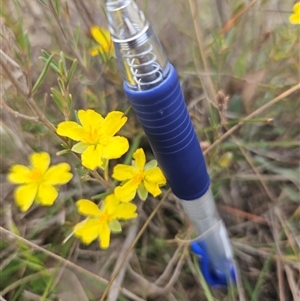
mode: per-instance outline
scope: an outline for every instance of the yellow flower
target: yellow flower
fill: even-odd
[[[157,165],[157,160],[152,160],[146,164],[146,158],[142,147],[133,154],[134,161],[132,166],[121,164],[116,165],[114,168],[112,177],[115,179],[123,182],[123,185],[115,188],[115,193],[118,198],[122,199],[124,195],[126,197],[132,194],[135,195],[137,191],[140,198],[144,201],[147,197],[149,192],[155,197],[162,193],[159,187],[166,184],[166,180],[161,170]]]
[[[78,110],[78,117],[81,125],[78,124],[72,121],[66,121],[59,124],[57,129],[57,133],[62,136],[68,137],[76,141],[81,141],[73,146],[72,151],[82,154],[81,158],[83,166],[91,170],[92,170],[103,165],[103,159],[107,160],[120,158],[128,150],[129,146],[128,140],[126,138],[118,136],[114,136],[127,121],[127,117],[122,112],[114,111],[108,114],[105,119],[99,114],[93,110]]]
[[[293,6],[293,10],[294,12],[289,18],[289,20],[291,24],[300,24],[300,2],[298,2]]]
[[[128,191],[128,194],[124,194],[120,195],[117,196],[115,192],[109,195],[105,198],[105,202],[106,201],[110,202],[108,201],[114,200],[112,201],[118,200],[118,201],[123,203],[127,203],[133,200],[135,196],[136,192],[135,190],[133,191]],[[115,189],[118,188],[117,186]]]
[[[27,167],[23,165],[16,164],[12,166],[8,175],[8,179],[12,184],[21,184],[15,191],[15,200],[21,211],[24,212],[28,210],[35,200],[38,203],[45,206],[51,206],[54,202],[58,195],[58,192],[55,186],[65,184],[71,180],[73,176],[70,172],[70,165],[66,163],[62,163],[49,167],[50,163],[50,157],[48,153],[44,152],[30,154],[29,158],[31,165]]]
[[[114,47],[109,31],[103,28],[101,28],[97,26],[91,26],[90,30],[91,34],[94,39],[99,45],[98,45],[94,47],[90,50],[90,54],[93,56],[97,56],[99,53],[103,58],[103,56],[108,57],[108,58],[112,56],[114,52]]]
[[[120,219],[127,220],[135,218],[137,215],[136,211],[137,207],[131,203],[121,203],[117,198],[112,198],[108,200],[106,198],[99,210],[97,205],[90,201],[86,199],[81,199],[76,203],[78,211],[81,214],[88,217],[87,219],[75,225],[74,230],[74,234],[85,244],[89,244],[98,238],[100,243],[100,248],[105,249],[109,247],[110,241],[110,232],[121,232],[121,226],[118,220]]]

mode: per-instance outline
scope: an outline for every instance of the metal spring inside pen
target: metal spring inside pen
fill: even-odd
[[[157,58],[153,50],[153,46],[148,42],[147,27],[142,29],[143,34],[133,40],[129,42],[124,42],[120,44],[122,55],[126,59],[133,78],[136,84],[142,88],[144,86],[155,85],[163,79],[163,76],[160,65],[157,62]],[[127,27],[128,33],[133,36],[138,32],[142,32],[140,28],[138,28],[125,17],[123,20]]]
[[[148,47],[145,49],[141,49],[140,53],[138,48],[130,48],[126,45],[121,45],[122,49],[121,50],[128,63],[128,65],[133,76],[134,81],[140,86],[147,85],[153,85],[161,81],[163,77],[161,69],[157,62],[157,56],[152,52],[153,48],[151,44],[147,43],[143,45],[143,48]]]

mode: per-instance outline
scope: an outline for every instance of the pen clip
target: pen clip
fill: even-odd
[[[228,286],[236,283],[236,273],[235,268],[233,262],[228,262],[228,273],[215,269],[213,266],[208,252],[207,252],[205,244],[203,240],[197,240],[199,241],[192,242],[190,246],[192,252],[197,255],[198,259],[199,266],[204,277],[209,286],[215,287]]]

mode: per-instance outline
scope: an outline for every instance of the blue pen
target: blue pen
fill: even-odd
[[[146,134],[158,163],[163,171],[173,192],[179,199],[186,214],[192,222],[201,238],[191,244],[192,251],[199,256],[199,265],[206,280],[211,286],[227,285],[236,281],[236,275],[232,250],[225,226],[218,215],[210,187],[210,180],[200,145],[187,110],[176,71],[168,61],[159,41],[142,12],[133,0],[119,0],[111,1],[107,0],[106,5],[106,10],[111,34],[119,67],[124,80],[124,91]]]

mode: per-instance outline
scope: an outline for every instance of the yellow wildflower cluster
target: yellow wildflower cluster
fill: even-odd
[[[149,192],[154,196],[158,196],[162,192],[159,187],[166,184],[166,180],[160,168],[156,166],[157,164],[155,159],[146,164],[146,158],[143,150],[140,147],[133,155],[134,160],[131,166],[120,164],[115,166],[112,177],[117,180],[122,181],[122,185],[115,188],[113,193],[106,197],[102,203],[100,210],[93,202],[84,199],[77,202],[78,212],[89,218],[75,226],[74,233],[83,243],[88,244],[98,238],[100,243],[100,248],[107,248],[109,244],[111,232],[121,232],[121,227],[119,220],[127,220],[137,217],[136,211],[137,207],[131,202],[135,197],[137,191],[139,196],[144,201],[147,197]]]
[[[98,238],[100,247],[104,249],[109,248],[111,232],[122,232],[121,221],[137,218],[137,206],[131,202],[137,193],[141,200],[146,200],[149,192],[155,197],[162,193],[160,187],[166,184],[166,180],[155,159],[147,163],[144,150],[140,148],[134,152],[132,165],[119,164],[114,167],[112,178],[122,183],[100,202],[99,206],[87,199],[81,199],[76,202],[77,211],[86,218],[74,226],[73,232],[84,244],[89,244]],[[122,111],[111,111],[105,118],[93,110],[78,110],[78,122],[70,121],[65,121],[58,124],[56,132],[60,136],[66,137],[76,142],[70,150],[81,155],[81,162],[84,167],[92,171],[98,168],[107,170],[110,159],[118,159],[128,151],[129,147],[128,140],[124,137],[116,135],[128,120]],[[61,163],[50,167],[50,156],[47,152],[34,153],[29,157],[30,163],[29,167],[17,164],[13,165],[8,175],[8,179],[11,183],[19,185],[15,192],[16,203],[22,212],[27,211],[34,202],[46,206],[52,205],[58,196],[58,186],[69,182],[73,176],[70,172],[71,168],[68,163]],[[92,25],[90,30],[92,36],[99,45],[90,50],[91,56],[100,55],[107,58],[113,54],[113,44],[108,31]]]
[[[137,193],[141,200],[145,200],[149,193],[155,197],[162,193],[160,187],[166,184],[166,180],[155,159],[147,163],[143,149],[139,148],[133,153],[132,165],[118,164],[113,169],[112,178],[121,182],[104,200],[100,202],[100,206],[87,199],[81,199],[76,203],[78,212],[87,218],[75,225],[73,231],[75,236],[81,239],[82,243],[89,244],[98,238],[101,249],[109,248],[111,232],[118,232],[122,230],[120,221],[136,218],[137,214],[137,206],[131,202]],[[115,111],[110,112],[105,118],[93,110],[78,110],[78,122],[70,121],[61,122],[57,128],[57,134],[71,139],[76,142],[71,149],[73,152],[81,154],[81,164],[90,170],[98,168],[107,167],[110,159],[118,159],[128,151],[129,145],[128,140],[124,137],[115,135],[126,123],[127,119],[123,112]],[[29,167],[17,164],[12,166],[8,175],[8,179],[11,183],[20,185],[15,191],[15,200],[21,211],[25,212],[30,208],[34,201],[45,206],[49,206],[53,204],[58,195],[58,185],[66,184],[72,179],[71,168],[68,163],[60,163],[50,167],[50,156],[47,152],[34,153],[29,157],[30,163]]]

